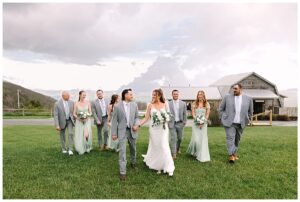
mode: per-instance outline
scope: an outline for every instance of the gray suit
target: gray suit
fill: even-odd
[[[102,144],[102,130],[103,128],[104,136],[104,144],[107,145],[108,135],[108,124],[107,126],[108,119],[107,121],[108,108],[109,104],[107,100],[103,100],[105,101],[106,109],[106,116],[103,116],[103,114],[99,101],[99,99],[96,99],[93,103],[92,101],[92,106],[91,106],[94,119],[94,122],[97,127],[98,140],[98,144],[100,148]],[[101,123],[99,126],[97,123],[97,121],[100,121]]]
[[[133,102],[130,102],[129,105],[130,110],[129,115],[129,128],[127,125],[127,120],[123,101],[114,106],[113,116],[112,114],[111,133],[113,135],[117,135],[119,142],[120,151],[119,152],[119,158],[120,174],[126,174],[126,163],[127,165],[126,156],[126,138],[128,141],[130,151],[131,161],[132,164],[136,164],[136,139],[138,135],[138,133],[133,131],[133,126],[138,125],[139,125],[138,108],[137,104]]]
[[[171,140],[171,149],[172,155],[175,155],[176,153],[180,148],[181,143],[183,138],[183,129],[186,124],[187,118],[187,114],[186,103],[180,100],[179,101],[179,111],[178,113],[179,117],[179,121],[175,122],[175,110],[173,100],[170,100],[169,103],[170,111],[173,116],[173,117],[169,123],[168,124],[170,130]]]
[[[54,110],[54,119],[55,127],[59,127],[61,129],[60,132],[60,137],[62,150],[66,150],[66,143],[65,132],[67,127],[68,129],[68,136],[69,146],[69,150],[72,151],[73,147],[73,133],[74,119],[73,114],[74,102],[70,100],[68,101],[69,111],[69,117],[66,117],[66,114],[63,102],[63,100],[61,99],[55,103]]]
[[[239,144],[240,140],[243,130],[250,120],[250,118],[253,114],[253,103],[252,98],[246,95],[242,95],[242,102],[240,114],[240,123],[234,123],[235,111],[235,96],[232,94],[227,94],[223,99],[221,103],[219,108],[219,112],[221,119],[223,125],[224,125],[226,133],[226,138],[228,153],[230,155],[236,154]]]

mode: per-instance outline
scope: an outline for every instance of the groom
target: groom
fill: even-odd
[[[170,130],[171,138],[171,148],[172,156],[174,160],[176,159],[176,155],[180,154],[180,148],[183,137],[183,129],[186,124],[187,118],[187,116],[186,103],[181,100],[179,100],[179,91],[175,89],[175,90],[172,91],[172,97],[173,99],[169,101],[170,111],[174,118],[172,118],[172,119],[168,124]]]
[[[224,97],[220,105],[219,110],[220,115],[223,126],[224,125],[226,133],[226,140],[229,157],[229,163],[233,163],[238,160],[237,153],[238,148],[243,131],[245,127],[249,122],[251,117],[253,114],[253,103],[252,98],[246,95],[242,94],[242,88],[241,84],[235,84],[233,87],[233,94],[229,94]]]
[[[131,89],[125,89],[122,93],[122,102],[115,105],[112,117],[112,124],[111,132],[113,140],[119,139],[119,148],[120,146],[119,157],[120,175],[119,177],[121,181],[125,181],[126,175],[126,139],[128,140],[130,152],[131,160],[131,167],[136,170],[136,139],[138,135],[139,123],[138,108],[137,104],[133,100],[133,94]]]

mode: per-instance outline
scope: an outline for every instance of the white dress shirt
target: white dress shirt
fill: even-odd
[[[98,99],[99,101],[100,106],[102,111],[102,117],[106,116],[107,114],[106,106],[105,101],[103,98],[102,99]]]
[[[174,111],[175,115],[175,119],[176,123],[178,121],[180,121],[179,114],[179,100],[177,99],[178,100],[173,100]]]
[[[238,95],[240,96],[235,96],[235,116],[233,122],[234,123],[241,123],[240,117],[242,102],[242,95]]]
[[[130,109],[130,103],[128,102],[123,101],[123,104],[125,111],[127,123],[127,126],[130,127],[129,121]]]

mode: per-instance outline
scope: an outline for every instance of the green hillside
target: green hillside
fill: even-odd
[[[21,86],[5,81],[3,81],[3,108],[16,108],[18,107],[17,100],[17,90],[20,90],[20,107],[23,108],[34,108],[47,109],[51,109],[53,106],[56,100],[52,98],[25,88]]]

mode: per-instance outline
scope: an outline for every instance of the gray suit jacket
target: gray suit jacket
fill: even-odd
[[[117,135],[119,139],[123,139],[126,138],[126,134],[127,122],[125,110],[123,105],[123,101],[121,101],[121,102],[114,106],[114,110],[112,114],[111,130],[111,134],[113,135]],[[136,139],[138,135],[138,133],[133,131],[132,127],[135,125],[139,125],[138,107],[136,103],[134,102],[130,102],[130,108],[129,123],[131,130],[131,134],[133,139]]]
[[[221,118],[222,124],[226,127],[231,127],[232,124],[235,116],[235,99],[233,94],[227,94],[223,99],[220,105],[219,109],[219,113]],[[250,119],[253,114],[253,102],[251,97],[242,94],[242,103],[240,116],[241,124],[242,128],[243,128],[249,123]]]
[[[61,98],[60,100],[55,103],[54,108],[54,118],[55,126],[60,128],[63,129],[66,127],[66,116],[64,108],[63,101]],[[68,102],[69,107],[70,115],[73,125],[74,125],[74,119],[73,114],[74,102],[70,100]]]
[[[92,110],[92,113],[94,118],[94,122],[97,126],[97,121],[103,122],[102,121],[102,115],[103,113],[98,99],[97,99],[93,101],[91,106]],[[108,114],[108,108],[109,104],[107,100],[105,100],[106,107],[107,111],[106,114]]]
[[[179,100],[179,118],[181,122],[182,120],[183,126],[183,128],[186,124],[187,118],[187,110],[186,103],[181,100]],[[173,116],[173,117],[168,124],[169,128],[173,128],[175,124],[175,112],[174,107],[173,100],[171,100],[170,99],[169,104],[170,111]]]

